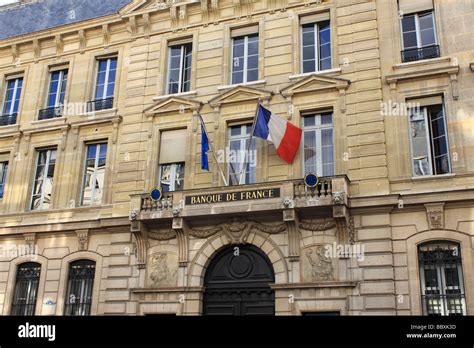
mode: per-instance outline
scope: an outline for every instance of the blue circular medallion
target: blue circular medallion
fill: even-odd
[[[318,184],[319,180],[318,176],[315,173],[311,172],[307,174],[306,174],[304,178],[305,185],[310,188],[313,188]]]
[[[152,189],[150,193],[150,196],[152,200],[157,201],[161,199],[162,197],[162,193],[161,188],[156,187]]]

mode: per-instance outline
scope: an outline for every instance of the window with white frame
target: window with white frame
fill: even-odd
[[[255,137],[252,138],[251,146],[249,148],[250,135],[252,128],[252,124],[246,124],[242,125],[230,126],[229,130],[228,147],[229,151],[228,162],[228,175],[229,179],[228,181],[230,185],[251,184],[256,182],[257,157],[256,152],[257,152],[256,147],[257,142]],[[242,170],[245,162],[247,164],[243,174]]]
[[[177,129],[175,130],[170,130],[162,131],[160,135],[159,167],[158,176],[158,186],[162,188],[163,192],[179,191],[184,189],[185,161],[187,140],[188,138],[187,129]]]
[[[4,195],[4,192],[7,174],[8,170],[8,166],[9,162],[7,161],[3,161],[1,162],[0,163],[0,199],[2,199]]]
[[[117,65],[117,60],[116,56],[111,58],[103,59],[98,60],[98,64],[97,79],[95,91],[95,99],[98,100],[113,98],[114,94],[115,84]]]
[[[46,103],[46,109],[40,110],[38,118],[39,120],[48,119],[55,117],[60,117],[62,113],[62,107],[64,103],[67,84],[68,74],[68,69],[61,69],[63,70],[52,71],[50,74],[50,80],[47,98]]]
[[[20,100],[23,83],[23,77],[19,77],[6,80],[6,85],[4,97],[4,101],[3,106],[2,115],[0,119],[0,126],[7,125],[15,124],[17,116]]]
[[[232,58],[231,67],[232,65],[231,76],[231,84],[245,83],[258,80],[259,42],[259,37],[258,33],[232,37]]]
[[[331,39],[330,20],[326,20],[313,23],[301,24],[301,55],[302,59],[301,64],[301,69],[302,73],[306,73],[325,70],[332,68]]]
[[[56,149],[45,149],[37,151],[37,163],[33,186],[32,197],[30,209],[35,210],[49,209],[51,207],[52,201],[53,180],[56,161]]]
[[[448,241],[432,241],[420,245],[418,249],[418,256],[419,264],[423,314],[440,316],[443,315],[451,316],[456,315],[466,315],[466,308],[460,244]]]
[[[96,144],[91,144],[87,145],[85,165],[83,177],[81,200],[81,205],[90,205],[101,204],[103,198],[105,181],[106,165],[107,143],[98,143]]]
[[[403,46],[402,57],[403,62],[406,62],[419,60],[439,57],[440,54],[437,39],[435,25],[434,12],[431,10],[418,13],[411,13],[403,16],[401,20],[402,34],[402,42]]]
[[[303,116],[303,170],[304,174],[311,172],[324,176],[330,176],[334,175],[334,152],[333,129],[333,116],[332,112],[324,112],[326,113],[312,114]]]
[[[410,128],[413,172],[414,176],[437,175],[450,173],[451,169],[447,132],[447,128],[443,104],[423,106],[409,109]]]
[[[174,94],[178,93],[189,92],[191,88],[192,51],[192,43],[187,43],[183,44],[173,45],[169,47],[168,67],[167,88],[168,94]]]

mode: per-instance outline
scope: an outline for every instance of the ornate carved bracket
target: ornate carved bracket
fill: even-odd
[[[148,228],[143,222],[135,220],[131,220],[131,230],[136,240],[137,245],[135,255],[136,255],[138,268],[142,269],[146,267],[146,254],[147,248],[146,248]]]
[[[429,204],[425,204],[425,206],[427,214],[427,218],[429,229],[443,229],[444,227],[444,203],[431,203]]]
[[[12,44],[11,46],[11,50],[12,58],[13,58],[12,63],[13,65],[17,65],[17,64],[19,57],[19,50],[17,45],[16,44]]]
[[[39,44],[39,40],[38,39],[34,39],[33,42],[34,61],[36,63],[38,62],[41,54],[41,49]]]
[[[349,222],[349,215],[346,203],[346,196],[344,192],[333,192],[333,215],[335,222],[338,235],[339,241],[343,242],[349,241],[349,234],[348,230]]]
[[[176,233],[178,241],[178,261],[180,267],[186,267],[188,263],[188,241],[187,224],[185,220],[181,217],[175,217],[172,221],[172,228]]]
[[[31,253],[34,249],[35,251],[36,237],[36,233],[25,233],[27,234],[23,234],[25,242],[25,243],[28,247],[28,248]]]
[[[81,29],[78,31],[79,43],[79,49],[81,54],[85,53],[86,43],[85,33],[83,29]]]
[[[110,43],[110,35],[109,28],[108,24],[103,24],[102,27],[103,45],[106,48],[108,48]]]
[[[87,229],[83,229],[81,230],[76,230],[76,234],[78,239],[78,249],[79,251],[83,251],[88,249],[89,234],[89,230]]]
[[[148,13],[144,13],[146,14],[143,14],[144,28],[144,32],[145,38],[149,38],[149,37],[151,30],[150,18]]]
[[[57,57],[61,55],[63,52],[63,43],[61,34],[59,34],[55,36],[55,40],[56,54]]]
[[[288,232],[289,250],[289,260],[293,262],[299,260],[300,240],[298,217],[295,211],[294,206],[294,200],[285,200],[283,205],[289,208],[283,210],[283,219],[285,224],[285,228]]]
[[[130,32],[132,39],[135,39],[137,35],[137,26],[136,17],[133,15],[129,17],[128,24],[128,31]]]

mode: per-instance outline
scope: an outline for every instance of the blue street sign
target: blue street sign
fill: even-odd
[[[305,185],[310,188],[312,188],[316,187],[319,181],[319,177],[315,173],[311,172],[307,174],[306,174],[304,178]]]
[[[150,196],[152,200],[157,201],[161,199],[162,197],[162,192],[161,188],[157,187],[154,187],[150,192]]]

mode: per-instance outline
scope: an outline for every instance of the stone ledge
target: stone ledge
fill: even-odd
[[[353,281],[327,281],[323,282],[299,283],[292,283],[274,284],[270,284],[270,287],[275,290],[291,290],[295,289],[316,288],[328,288],[351,287],[356,287],[359,282]]]

